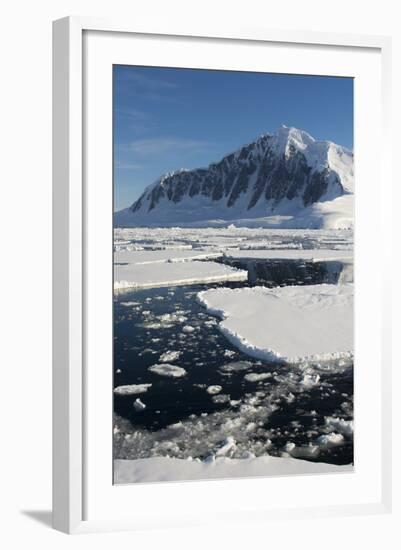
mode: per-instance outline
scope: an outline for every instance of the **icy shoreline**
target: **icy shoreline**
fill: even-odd
[[[252,477],[266,477],[280,475],[346,473],[354,471],[352,465],[341,466],[324,463],[313,462],[297,459],[266,456],[241,459],[233,459],[225,457],[218,457],[212,460],[206,461],[159,457],[132,460],[114,459],[114,483],[119,484],[174,481]]]

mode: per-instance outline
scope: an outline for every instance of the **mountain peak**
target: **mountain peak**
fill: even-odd
[[[310,134],[303,130],[298,129],[294,127],[287,127],[285,124],[276,129],[272,136],[275,149],[280,154],[288,155],[292,145],[297,150],[303,151],[311,144],[315,143],[315,139]]]
[[[353,154],[341,146],[327,141],[316,141],[307,131],[283,125],[273,132],[261,135],[256,140],[225,156],[218,162],[211,163],[208,167],[190,170],[181,169],[165,174],[148,187],[123,216],[117,215],[116,220],[134,225],[198,222],[202,220],[221,219],[246,219],[270,216],[292,216],[303,211],[315,203],[323,203],[353,192]]]

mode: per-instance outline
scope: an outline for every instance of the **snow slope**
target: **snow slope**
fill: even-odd
[[[303,130],[282,126],[273,133],[263,135],[251,143],[228,155],[218,162],[196,170],[181,170],[166,174],[149,186],[132,206],[115,214],[114,225],[118,227],[153,226],[219,226],[230,223],[245,226],[256,225],[267,227],[310,228],[350,228],[353,224],[353,198],[354,188],[353,153],[345,148],[329,141],[317,141]]]
[[[244,352],[256,358],[294,363],[305,361],[319,361],[353,357],[353,284],[337,285],[320,284],[308,286],[290,286],[270,289],[262,287],[231,289],[225,288],[208,290],[198,294],[198,299],[210,312],[223,318],[218,326],[231,342]]]

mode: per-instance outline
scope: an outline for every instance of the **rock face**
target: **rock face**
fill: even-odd
[[[264,220],[266,225],[297,226],[325,226],[317,220],[315,204],[333,201],[340,196],[353,194],[353,153],[345,148],[328,141],[316,141],[305,131],[283,126],[273,133],[263,135],[253,142],[226,156],[220,161],[202,169],[176,171],[165,175],[149,186],[131,207],[115,214],[115,226],[121,226],[211,224],[225,221]],[[328,203],[321,209],[326,212]],[[308,216],[314,220],[308,222]]]

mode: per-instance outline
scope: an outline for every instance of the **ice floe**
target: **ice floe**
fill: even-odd
[[[325,423],[328,429],[335,431],[347,436],[352,436],[354,431],[354,424],[353,420],[346,420],[336,417],[325,417]]]
[[[225,256],[232,259],[242,260],[301,260],[310,262],[333,261],[352,261],[353,255],[352,250],[338,250],[318,248],[306,250],[302,249],[256,250],[241,250],[235,251],[231,250],[225,253]]]
[[[174,361],[178,359],[182,353],[181,351],[166,351],[160,356],[159,361],[163,363],[169,363],[170,361]]]
[[[144,265],[148,264],[184,262],[194,260],[203,260],[217,258],[223,254],[214,250],[206,251],[208,250],[178,250],[150,250],[132,251],[124,250],[114,252],[114,263],[119,264]]]
[[[328,434],[323,434],[316,439],[316,443],[322,448],[328,448],[336,446],[341,445],[345,442],[344,437],[342,434],[334,433],[336,432],[332,432]]]
[[[138,412],[139,412],[143,411],[146,407],[146,405],[142,402],[140,398],[138,398],[134,401],[133,405],[134,409]]]
[[[114,393],[118,395],[133,395],[145,393],[149,390],[148,389],[153,385],[150,383],[147,383],[143,384],[134,384],[118,386],[114,388]]]
[[[208,387],[207,388],[206,390],[208,394],[213,395],[220,393],[222,390],[222,386],[218,385],[212,385]]]
[[[198,294],[199,301],[213,314],[219,316],[222,320],[219,324],[220,329],[232,343],[245,353],[260,359],[298,363],[304,361],[323,361],[353,357],[353,285],[332,285],[322,284],[306,286],[290,286],[270,289],[262,287],[232,289],[226,288],[208,290]]]
[[[159,287],[175,285],[187,285],[201,283],[210,283],[224,281],[244,281],[248,279],[247,271],[234,268],[229,266],[208,261],[189,261],[191,262],[169,263],[165,263],[157,267],[153,263],[145,264],[114,264],[114,286],[115,290],[142,288]]]
[[[182,377],[186,375],[186,371],[184,368],[174,365],[167,363],[157,364],[151,366],[148,370],[158,375],[173,378],[178,378]]]
[[[244,379],[248,381],[249,382],[256,382],[263,381],[272,377],[272,375],[269,371],[268,373],[249,373],[244,376]]]

